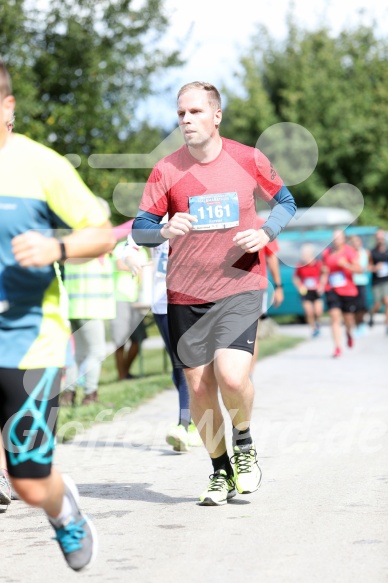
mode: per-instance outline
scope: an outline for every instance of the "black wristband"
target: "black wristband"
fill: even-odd
[[[276,289],[281,288],[283,288],[283,285],[281,284],[274,284],[274,288]]]
[[[66,248],[63,240],[61,239],[58,241],[59,243],[61,254],[59,261],[59,263],[63,263],[67,258]]]

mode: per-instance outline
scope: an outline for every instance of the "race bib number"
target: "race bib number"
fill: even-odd
[[[329,275],[329,281],[330,285],[334,288],[343,287],[346,285],[346,278],[344,273],[342,272],[334,272]]]
[[[316,278],[312,277],[308,277],[304,279],[303,283],[305,287],[309,290],[315,290],[317,287],[317,282]]]
[[[382,266],[377,272],[377,277],[384,277],[388,276],[388,262],[384,262]]]
[[[168,255],[168,251],[164,251],[160,254],[159,259],[157,264],[156,275],[159,277],[165,277],[166,275],[167,269]]]
[[[213,194],[189,197],[189,204],[190,214],[195,215],[198,219],[197,223],[193,223],[193,230],[204,230],[227,229],[239,225],[239,213],[238,196],[236,192],[231,192],[227,193]]]

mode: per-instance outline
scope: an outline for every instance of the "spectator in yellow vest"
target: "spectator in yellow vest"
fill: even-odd
[[[106,355],[105,321],[115,318],[116,312],[112,263],[108,254],[83,263],[76,263],[66,262],[65,267],[64,283],[68,298],[68,318],[70,322],[75,349],[75,362],[74,366],[67,368],[63,385],[64,389],[61,399],[61,405],[70,405],[75,403],[77,385],[83,385],[84,396],[81,404],[86,405],[96,402],[98,398],[98,386],[101,370],[101,364]]]

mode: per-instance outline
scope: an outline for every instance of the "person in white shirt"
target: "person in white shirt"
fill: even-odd
[[[170,427],[166,436],[167,443],[172,446],[175,452],[188,452],[190,447],[202,445],[202,441],[196,428],[191,419],[188,389],[183,369],[174,367],[173,365],[167,314],[166,272],[169,248],[168,240],[163,244],[152,249],[153,271],[153,284],[151,309],[156,323],[171,361],[173,370],[172,379],[177,389],[179,397],[179,405],[178,424]],[[135,276],[143,269],[145,263],[138,247],[130,234],[128,236],[122,259]]]

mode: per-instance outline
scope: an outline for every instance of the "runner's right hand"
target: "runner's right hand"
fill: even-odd
[[[163,226],[161,230],[161,235],[166,239],[171,239],[177,236],[182,236],[188,233],[192,228],[194,222],[197,222],[197,217],[188,213],[184,213],[178,212],[166,223]]]

